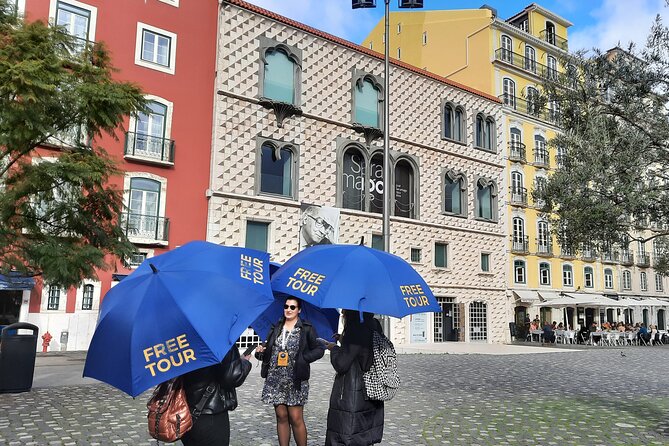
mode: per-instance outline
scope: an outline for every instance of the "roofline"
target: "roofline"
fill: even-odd
[[[509,18],[505,21],[511,21],[521,15],[525,13],[529,12],[533,10],[539,10],[542,14],[566,27],[573,26],[573,23],[566,19],[548,10],[541,6],[536,3],[532,3],[523,9],[523,10]]]
[[[303,31],[356,51],[383,61],[385,56],[357,44],[285,17],[268,10],[246,2],[242,0],[220,0],[221,4],[225,3],[242,8]],[[467,92],[496,103],[501,103],[500,99],[494,96],[467,86],[393,58],[389,57],[390,64],[407,70],[417,74],[437,81],[450,86]]]

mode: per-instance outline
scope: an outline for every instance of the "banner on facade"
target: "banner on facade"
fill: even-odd
[[[334,244],[338,242],[340,212],[338,208],[327,207],[308,204],[302,204],[301,208],[300,231],[299,244],[300,250],[311,246],[325,244]]]

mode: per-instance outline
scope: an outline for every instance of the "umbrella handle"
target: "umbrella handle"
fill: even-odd
[[[361,324],[364,321],[362,305],[364,300],[366,300],[366,297],[363,297],[359,299],[358,308],[360,320]]]
[[[232,334],[234,327],[237,322],[239,318],[239,316],[236,312],[233,316],[233,319],[231,323],[228,336],[229,337],[229,341],[232,345],[236,342],[237,338],[236,336],[233,340]]]

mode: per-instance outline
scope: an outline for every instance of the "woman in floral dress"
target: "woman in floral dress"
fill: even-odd
[[[310,368],[310,363],[321,358],[324,353],[324,348],[317,340],[315,332],[310,323],[300,320],[301,303],[298,299],[288,298],[284,305],[284,315],[271,330],[267,342],[256,349],[256,357],[262,361],[261,376],[266,379],[261,398],[263,402],[274,405],[277,423],[277,433],[280,446],[289,446],[291,430],[297,446],[307,446],[307,432],[303,416],[303,408],[308,399]]]

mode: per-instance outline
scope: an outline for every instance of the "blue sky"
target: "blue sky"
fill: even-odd
[[[665,7],[665,0],[545,0],[535,2],[574,23],[569,30],[569,46],[571,50],[596,48],[608,49],[620,43],[624,46],[631,41],[643,45],[652,22],[657,14],[662,15],[665,23],[669,25],[669,8]],[[377,9],[351,10],[351,0],[245,0],[282,15],[354,42],[359,44],[368,33],[383,16],[383,0],[377,0]],[[505,20],[533,2],[529,0],[424,0],[425,9],[477,9],[483,4],[488,4],[498,10],[498,16]],[[392,9],[397,9],[397,0],[391,0]]]

